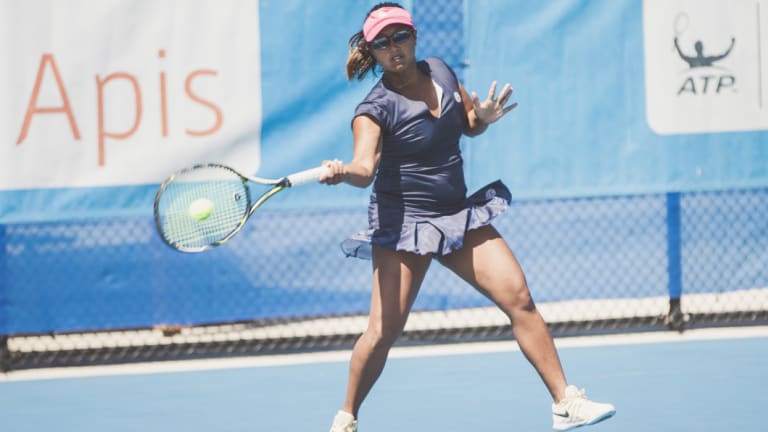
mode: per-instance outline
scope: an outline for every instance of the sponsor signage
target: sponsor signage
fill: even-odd
[[[161,0],[149,2],[110,0],[33,0],[0,2],[0,59],[0,84],[3,96],[0,107],[0,190],[146,184],[159,182],[170,173],[192,162],[211,161],[226,163],[251,172],[259,166],[261,107],[258,1],[226,0],[226,7],[217,0]]]
[[[761,130],[768,130],[768,4],[768,0],[645,0],[643,10],[646,106],[647,120],[651,129],[660,134],[685,134]]]

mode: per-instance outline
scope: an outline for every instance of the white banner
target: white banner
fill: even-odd
[[[175,170],[193,162],[212,161],[227,163],[247,172],[254,172],[260,163],[261,81],[258,1],[249,0],[0,0],[0,87],[0,190],[157,183]]]
[[[761,130],[768,130],[768,0],[644,0],[644,38],[647,114],[648,124],[656,133],[669,134]]]

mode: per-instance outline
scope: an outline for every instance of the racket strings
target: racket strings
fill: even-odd
[[[250,197],[247,183],[237,174],[227,169],[219,167],[207,167],[190,170],[177,175],[166,185],[159,199],[157,213],[159,218],[158,225],[166,241],[178,249],[192,251],[200,250],[221,243],[230,237],[246,220],[250,206]],[[207,204],[210,208],[210,215],[203,217],[192,212],[191,207],[197,200],[207,200]]]

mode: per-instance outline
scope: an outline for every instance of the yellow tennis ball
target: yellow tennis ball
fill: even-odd
[[[214,205],[212,201],[208,199],[202,198],[194,201],[189,205],[188,212],[190,216],[194,219],[198,221],[204,221],[208,219],[211,215],[214,209]]]

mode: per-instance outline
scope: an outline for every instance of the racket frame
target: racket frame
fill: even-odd
[[[277,179],[271,179],[245,175],[226,165],[215,163],[204,163],[191,165],[176,172],[163,181],[155,195],[154,204],[154,219],[156,228],[161,238],[165,244],[178,251],[188,253],[198,253],[224,244],[236,235],[259,207],[270,198],[282,190],[311,182],[318,179],[327,171],[328,167],[319,167],[302,171]],[[241,219],[227,235],[216,241],[199,247],[187,247],[170,241],[164,233],[159,207],[163,193],[176,178],[185,173],[196,170],[210,169],[224,169],[236,175],[241,181],[246,192],[247,208]],[[273,187],[262,194],[253,202],[249,182]]]

